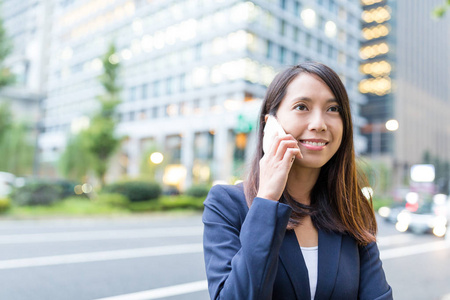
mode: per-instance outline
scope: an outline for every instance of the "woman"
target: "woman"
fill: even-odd
[[[375,239],[377,227],[371,201],[366,200],[361,191],[362,184],[357,176],[353,143],[353,128],[348,97],[344,87],[337,74],[321,63],[308,62],[290,68],[278,74],[268,88],[259,117],[258,145],[248,178],[243,185],[231,186],[213,186],[204,203],[204,251],[209,290],[211,299],[239,300],[256,299],[392,299],[392,290],[386,281]],[[269,150],[263,151],[263,130],[269,115],[274,116],[286,133],[275,136]]]

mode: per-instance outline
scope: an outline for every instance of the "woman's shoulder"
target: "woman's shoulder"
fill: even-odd
[[[204,203],[205,208],[212,209],[215,211],[232,218],[237,215],[242,222],[248,211],[247,203],[245,197],[243,185],[242,183],[235,185],[214,185],[210,190],[206,199]]]
[[[206,202],[211,201],[218,202],[223,204],[228,205],[232,202],[236,205],[241,205],[242,203],[246,203],[243,184],[241,183],[236,185],[225,185],[221,184],[215,185],[211,188],[205,201]]]
[[[226,193],[234,197],[244,197],[245,199],[244,192],[244,188],[243,183],[240,183],[235,185],[221,184],[217,184],[215,185],[210,189],[210,193],[217,194]]]

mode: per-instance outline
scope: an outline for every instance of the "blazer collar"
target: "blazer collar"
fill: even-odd
[[[318,265],[318,279],[315,299],[329,299],[334,288],[339,262],[342,236],[336,233],[319,230]],[[294,231],[289,229],[286,234],[280,249],[280,258],[287,272],[293,286],[297,299],[311,299],[308,273],[306,265]]]
[[[295,293],[297,299],[311,299],[309,281],[308,273],[306,265],[296,236],[294,230],[287,230],[283,242],[280,249],[280,257],[289,277],[294,288]]]
[[[315,299],[329,299],[334,289],[337,275],[341,249],[342,235],[334,232],[326,232],[319,229],[319,241],[318,254],[319,258],[318,263],[318,280]]]

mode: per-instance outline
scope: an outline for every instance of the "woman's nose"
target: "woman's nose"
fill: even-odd
[[[318,132],[327,130],[325,119],[321,112],[318,112],[311,114],[309,123],[308,128],[310,130],[315,130]]]

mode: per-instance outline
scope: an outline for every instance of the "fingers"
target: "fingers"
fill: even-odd
[[[276,136],[272,145],[271,149],[269,153],[270,156],[274,156],[279,160],[283,160],[286,152],[289,149],[297,149],[298,151],[293,152],[296,157],[300,159],[303,158],[303,157],[298,146],[298,142],[291,134],[287,134],[287,135],[280,137],[281,136]]]
[[[284,157],[287,150],[294,149],[298,149],[298,145],[297,141],[287,140],[281,140],[275,156],[277,159],[282,160]]]
[[[290,165],[294,162],[295,158],[300,154],[300,150],[297,148],[288,148],[284,154],[283,161],[284,161]]]

